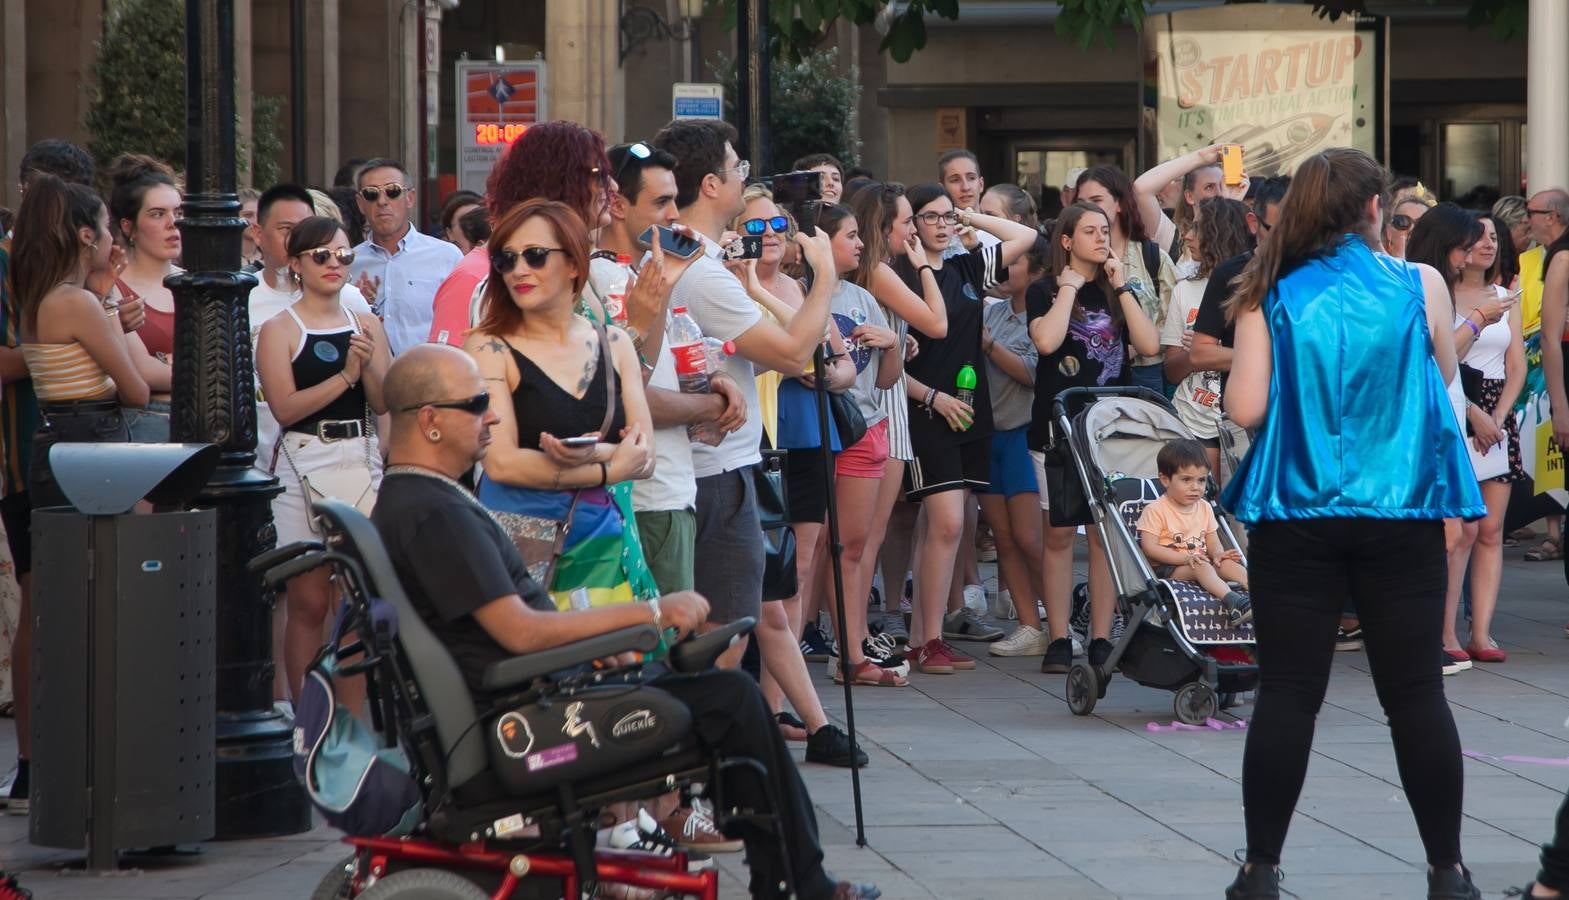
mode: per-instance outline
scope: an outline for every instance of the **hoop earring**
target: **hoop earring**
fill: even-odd
[[[441,432],[433,428],[428,434],[429,439],[434,442],[438,442],[441,438]]]

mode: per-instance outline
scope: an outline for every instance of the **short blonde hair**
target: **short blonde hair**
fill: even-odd
[[[313,210],[315,215],[328,217],[337,220],[341,225],[343,222],[343,216],[336,202],[327,194],[319,190],[312,188],[308,190],[313,202]]]

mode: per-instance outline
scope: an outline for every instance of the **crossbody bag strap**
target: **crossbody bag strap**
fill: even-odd
[[[598,337],[598,352],[600,356],[600,365],[606,385],[606,413],[599,430],[602,440],[613,422],[615,408],[618,401],[616,386],[609,350],[608,333],[602,324],[595,322],[594,326]],[[581,499],[583,488],[573,490],[573,497],[560,526],[557,530],[553,546],[553,556],[557,558],[561,555],[576,510]]]

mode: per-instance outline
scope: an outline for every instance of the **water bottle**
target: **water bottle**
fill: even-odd
[[[704,340],[708,369],[710,373],[719,371],[724,361],[735,354],[736,348],[733,341],[721,341],[716,338],[704,336]]]
[[[685,305],[672,308],[672,319],[667,337],[670,351],[674,356],[679,388],[682,393],[708,393],[708,353],[705,338],[700,328],[688,313]]]
[[[976,372],[974,366],[967,362],[960,369],[957,375],[955,397],[973,410],[975,402],[975,389],[977,382]],[[968,430],[969,426],[967,424],[963,430]]]
[[[626,297],[635,278],[631,269],[631,256],[619,253],[616,257],[616,271],[605,286],[605,298],[604,302],[606,314],[614,324],[624,326],[627,320]]]

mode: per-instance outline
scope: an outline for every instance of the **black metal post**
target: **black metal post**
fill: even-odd
[[[835,628],[840,645],[839,663],[843,680],[847,730],[851,746],[852,757],[859,751],[853,707],[852,678],[849,661],[849,642],[852,638],[847,629],[840,535],[835,482],[835,462],[831,446],[828,393],[825,380],[826,364],[824,345],[820,343],[814,353],[815,388],[818,412],[821,455],[825,475],[828,540],[827,547],[833,580],[836,619]],[[851,765],[853,803],[855,814],[857,846],[866,847],[859,768]],[[867,603],[864,595],[852,602]]]
[[[306,92],[306,67],[305,62],[306,40],[306,0],[290,0],[290,73],[291,162],[292,178],[296,184],[306,184],[310,181],[307,171],[307,150],[305,96]]]
[[[256,419],[252,349],[247,298],[256,278],[241,272],[241,234],[245,226],[236,194],[233,0],[186,0],[187,102],[187,193],[181,227],[185,271],[166,280],[175,298],[175,348],[171,432],[172,441],[210,443],[220,447],[221,462],[195,503],[217,510],[219,552],[216,609],[216,836],[221,839],[300,833],[311,828],[309,804],[293,773],[289,722],[273,709],[272,610],[259,578],[245,572],[246,561],[276,544],[269,501],[281,491],[275,479],[255,469]]]
[[[772,174],[770,115],[771,111],[771,65],[768,42],[769,0],[741,0],[737,5],[737,32],[740,58],[737,70],[737,124],[744,146],[738,149],[740,156],[751,161],[753,172],[759,176]]]

